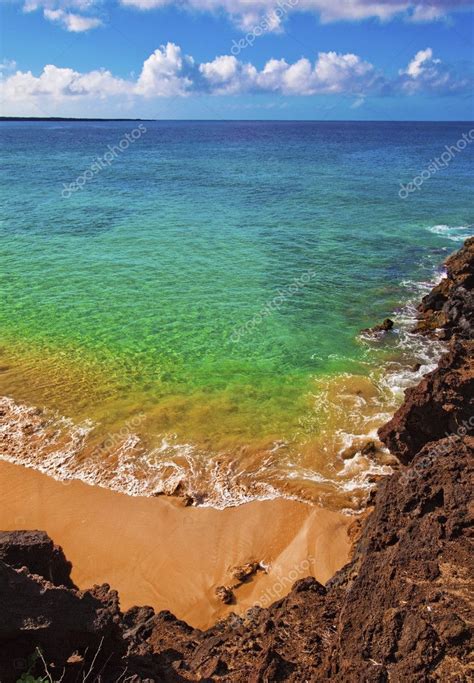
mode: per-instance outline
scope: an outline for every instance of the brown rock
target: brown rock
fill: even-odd
[[[257,562],[253,561],[240,566],[235,567],[231,570],[231,574],[235,579],[241,583],[245,582],[259,570],[262,566]]]
[[[399,460],[406,465],[424,445],[450,435],[472,434],[474,430],[474,342],[461,342],[453,344],[450,350],[440,361],[438,368],[425,376],[417,386],[406,390],[406,400],[390,421],[379,430],[379,437]]]
[[[222,586],[218,586],[215,590],[215,594],[217,598],[225,604],[231,604],[235,602],[235,597],[233,592],[230,587]]]
[[[352,445],[350,446],[340,453],[340,457],[344,460],[348,460],[351,459],[356,456],[360,449],[358,446]]]
[[[62,548],[55,545],[45,532],[39,531],[14,531],[8,532],[0,531],[0,560],[15,568],[27,567],[30,573],[39,575],[57,586],[75,587],[70,577],[72,565],[66,560]]]
[[[16,569],[0,560],[0,601],[1,609],[0,630],[0,681],[14,681],[23,673],[15,670],[15,662],[19,659],[27,659],[39,646],[47,662],[53,662],[60,672],[72,655],[79,654],[83,658],[85,667],[90,667],[96,654],[96,673],[109,662],[111,670],[125,651],[125,644],[122,640],[118,623],[120,616],[117,594],[106,585],[86,591],[79,591],[61,586],[56,586],[37,575],[30,575],[26,568]],[[46,674],[38,668],[38,673]]]
[[[472,333],[474,322],[474,297],[473,293],[474,277],[474,238],[469,238],[459,251],[449,257],[445,263],[447,275],[430,293],[423,298],[422,302],[418,308],[420,319],[414,331],[425,334],[431,334],[438,329],[442,329],[442,338],[449,339],[455,334],[458,338],[468,339],[472,337]]]
[[[391,319],[387,318],[380,324],[376,325],[373,327],[362,330],[362,333],[368,335],[379,335],[386,332],[392,330],[394,326],[394,322]]]

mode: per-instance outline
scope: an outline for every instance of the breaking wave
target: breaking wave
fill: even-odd
[[[323,465],[311,459],[315,445],[307,458],[299,457],[290,440],[275,442],[270,449],[251,454],[245,449],[232,453],[213,453],[201,451],[194,444],[180,443],[174,435],[167,435],[156,448],[146,448],[137,432],[131,428],[101,440],[97,438],[97,426],[90,421],[79,424],[54,413],[17,403],[7,396],[0,399],[0,459],[36,469],[64,482],[80,480],[88,484],[102,486],[131,495],[155,496],[163,494],[184,496],[189,504],[222,508],[239,505],[256,499],[265,500],[283,497],[329,504],[336,499],[338,508],[356,512],[362,507],[368,493],[379,477],[391,473],[394,459],[377,440],[377,428],[389,419],[402,400],[405,389],[418,383],[422,376],[435,368],[445,347],[443,343],[413,333],[417,303],[443,276],[443,271],[434,268],[424,282],[406,281],[402,283],[407,303],[394,314],[394,331],[378,337],[361,334],[360,340],[367,348],[369,373],[364,376],[341,375],[327,379],[314,395],[314,403],[309,421],[332,415],[331,427],[319,435],[318,447],[326,460]],[[377,444],[377,457],[370,457],[363,450],[368,441]],[[354,377],[365,384],[365,391],[355,390]],[[374,358],[380,351],[381,364],[374,364]],[[390,345],[390,359],[386,360],[387,343]],[[298,441],[301,435],[295,433],[293,441]],[[449,238],[454,240],[457,233],[451,232]]]
[[[463,226],[454,227],[442,224],[441,225],[437,225],[427,228],[428,231],[439,236],[455,242],[464,242],[466,239],[474,234],[474,224]]]

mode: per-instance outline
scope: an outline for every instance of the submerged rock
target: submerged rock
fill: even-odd
[[[371,328],[367,328],[362,330],[362,334],[369,335],[379,335],[386,332],[392,330],[394,326],[394,322],[391,319],[387,318],[381,323]]]
[[[340,457],[344,460],[350,460],[359,454],[372,460],[380,461],[384,454],[382,453],[383,445],[381,442],[372,439],[364,440],[358,439],[360,440],[354,442],[340,453]]]

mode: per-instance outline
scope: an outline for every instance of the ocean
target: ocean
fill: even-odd
[[[0,394],[3,398],[3,430],[11,440],[0,457],[40,469],[60,478],[74,477],[134,494],[187,492],[198,505],[224,506],[283,495],[357,511],[376,475],[389,471],[388,465],[359,453],[351,460],[340,457],[350,444],[372,437],[402,399],[403,390],[433,366],[443,347],[411,334],[415,303],[442,273],[441,263],[473,230],[471,123],[178,121],[30,122],[1,122],[2,178],[0,349]],[[359,333],[389,316],[395,321],[394,331],[376,340]]]

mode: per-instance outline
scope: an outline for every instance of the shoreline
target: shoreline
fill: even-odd
[[[311,503],[355,515],[362,513],[371,490],[379,478],[391,474],[397,463],[377,439],[377,431],[399,406],[405,389],[418,383],[423,375],[435,368],[444,348],[442,342],[412,333],[416,320],[416,306],[420,296],[435,287],[443,276],[442,264],[437,264],[427,281],[402,283],[407,290],[407,299],[393,312],[395,335],[386,337],[361,329],[358,340],[373,353],[371,370],[366,374],[355,372],[313,378],[313,390],[323,414],[327,409],[330,417],[319,434],[307,437],[314,414],[303,414],[294,435],[304,437],[293,449],[293,440],[278,439],[269,444],[236,444],[237,457],[232,449],[201,451],[201,443],[160,432],[161,443],[150,443],[145,427],[146,413],[138,411],[129,419],[115,422],[102,430],[101,423],[88,416],[76,421],[70,412],[44,406],[39,397],[18,396],[7,383],[0,397],[1,432],[5,435],[0,460],[36,469],[60,481],[68,482],[74,480],[135,496],[151,496],[164,495],[179,498],[194,506],[224,509],[254,501],[283,499]],[[364,446],[374,441],[377,447],[368,459],[363,452]],[[26,387],[33,378],[27,372],[22,380]]]
[[[322,412],[332,416],[318,435],[301,443],[299,458],[296,450],[287,462],[292,443],[280,440],[274,442],[272,448],[237,447],[238,458],[229,451],[200,452],[199,447],[188,443],[175,443],[163,435],[161,447],[150,450],[151,460],[135,425],[140,427],[145,418],[144,412],[125,422],[125,426],[116,432],[112,429],[101,436],[94,435],[91,444],[88,437],[95,427],[92,420],[78,422],[38,403],[14,399],[7,395],[0,396],[0,432],[3,436],[0,460],[40,471],[60,482],[79,481],[129,495],[146,497],[162,495],[178,498],[193,506],[225,509],[255,501],[284,499],[319,505],[353,514],[363,513],[368,495],[378,477],[389,475],[397,464],[377,438],[377,429],[391,416],[402,400],[402,392],[419,381],[425,373],[435,368],[443,348],[441,343],[410,333],[415,321],[412,298],[394,316],[398,320],[394,337],[385,338],[368,330],[361,330],[360,339],[364,345],[372,345],[373,353],[388,353],[384,346],[392,350],[392,356],[383,360],[366,375],[342,373],[312,380]],[[369,458],[364,456],[363,447],[373,441],[378,446]],[[300,430],[304,436],[306,426],[302,419]],[[153,454],[157,449],[159,454],[158,461]]]
[[[25,658],[36,648],[43,650],[54,672],[68,683],[89,670],[101,674],[106,668],[110,680],[120,680],[127,672],[135,683],[151,681],[219,680],[234,683],[281,680],[289,681],[362,680],[374,683],[391,680],[469,681],[472,646],[470,598],[472,594],[472,561],[468,549],[471,520],[474,432],[471,415],[474,408],[474,237],[446,261],[448,275],[418,304],[417,334],[441,339],[448,347],[435,368],[405,393],[405,401],[377,434],[401,464],[398,470],[380,482],[368,501],[367,514],[350,530],[354,543],[349,562],[324,584],[310,577],[297,580],[288,596],[268,606],[264,604],[228,618],[206,631],[197,631],[168,612],[155,613],[150,607],[133,607],[125,613],[120,611],[117,593],[106,584],[81,592],[67,585],[70,567],[60,549],[42,532],[0,534],[0,594],[6,606],[5,638],[0,651]],[[307,541],[306,531],[316,522],[280,500],[282,519],[275,515],[276,501],[214,512],[221,521],[224,515],[233,516],[233,524],[253,506],[259,509],[256,527],[276,553],[277,549],[269,537],[279,523],[286,532],[291,524],[291,540]],[[201,546],[196,554],[186,548],[193,565],[207,550]],[[113,519],[110,544],[119,544],[117,525]],[[211,509],[185,508],[182,512],[211,515]],[[15,498],[20,522],[27,503]],[[154,499],[165,507],[176,506],[176,500]],[[74,482],[62,488],[65,496],[79,485]],[[54,481],[31,470],[33,477],[42,477],[49,488]],[[249,535],[243,519],[243,538],[249,550]],[[39,496],[40,505],[54,505],[54,500]],[[8,675],[15,669],[9,661],[4,668]],[[277,558],[294,554],[291,546]],[[93,510],[81,511],[85,522]],[[20,467],[10,464],[21,480]],[[45,674],[40,662],[34,671]],[[319,526],[328,513],[322,509]]]
[[[119,591],[122,610],[136,604],[150,604],[156,611],[169,610],[195,627],[207,628],[231,612],[242,613],[259,601],[265,607],[288,593],[294,581],[310,574],[323,584],[348,561],[351,545],[347,530],[353,520],[341,514],[308,504],[282,499],[252,502],[233,508],[223,509],[184,507],[178,500],[168,497],[135,497],[76,481],[60,482],[35,470],[0,461],[0,526],[1,530],[30,529],[46,529],[73,563],[73,579],[80,588],[107,582]],[[268,573],[259,570],[251,580],[235,590],[236,604],[225,605],[214,596],[215,588],[232,583],[231,569],[253,561],[263,563]]]
[[[276,490],[271,494],[223,507],[196,504],[179,485],[174,492],[157,495],[130,492],[78,477],[63,478],[62,467],[68,467],[68,460],[52,459],[53,471],[39,469],[32,463],[12,456],[0,458],[0,495],[4,504],[0,514],[0,528],[12,531],[19,528],[44,529],[60,544],[73,564],[73,578],[79,587],[109,582],[118,590],[123,611],[136,604],[149,604],[156,610],[168,609],[196,628],[208,628],[232,612],[243,614],[256,603],[265,607],[287,594],[295,580],[310,575],[324,585],[349,560],[352,547],[351,537],[367,512],[365,502],[352,509],[323,507],[324,503]],[[353,452],[344,462],[344,468],[354,469],[354,476],[366,476],[369,483],[363,498],[367,499],[377,482],[399,466],[393,456],[363,459],[363,445],[376,438],[376,426],[370,433],[352,436],[352,443],[344,450]],[[236,603],[226,606],[215,597],[215,588],[232,584],[231,568],[254,561],[261,563],[269,571],[259,571],[235,591]],[[44,411],[12,403],[12,412],[19,411],[18,433],[22,432],[20,453],[27,453],[29,431],[39,435],[36,440],[48,440],[39,429]],[[411,298],[400,311],[400,334],[405,336],[414,320],[408,309],[414,304]],[[102,539],[113,538],[117,519],[126,538],[119,546],[104,545]],[[130,567],[129,557],[149,556],[141,569],[145,576],[137,580],[135,567]],[[211,560],[217,558],[215,542],[224,537],[216,567]],[[362,330],[361,338],[370,344],[371,330]],[[405,376],[401,382],[416,383],[417,371],[409,381]],[[87,500],[87,513],[81,513],[82,500]],[[405,363],[399,372],[410,373],[409,364]],[[84,527],[94,528],[93,534],[85,534]],[[160,551],[155,548],[156,538],[160,538]],[[435,353],[426,347],[426,358]],[[10,445],[7,429],[4,444]],[[26,511],[23,500],[31,501]],[[112,506],[115,511],[112,520],[109,511]],[[153,564],[161,569],[155,574]],[[249,532],[240,533],[242,526]]]

